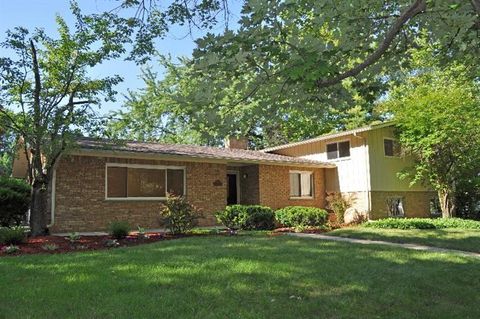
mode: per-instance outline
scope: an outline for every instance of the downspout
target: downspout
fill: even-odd
[[[370,177],[370,176],[369,154],[367,140],[365,137],[361,136],[356,132],[353,135],[356,137],[360,138],[363,140],[363,144],[365,152],[365,164],[366,180],[365,178],[366,183],[365,187],[367,195],[367,213],[370,214],[371,208],[371,193],[370,184],[371,186]]]
[[[47,225],[48,229],[55,225],[55,212],[56,192],[56,171],[57,165],[61,158],[61,154],[57,159],[57,160],[52,169],[53,170],[51,184],[50,205],[51,203],[50,210],[50,216],[51,214],[50,224]]]

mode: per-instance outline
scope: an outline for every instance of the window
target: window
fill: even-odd
[[[332,159],[350,157],[350,142],[348,141],[345,141],[341,142],[331,143],[326,145],[327,151],[327,159],[331,160]]]
[[[403,198],[401,197],[391,197],[386,199],[389,216],[390,217],[403,217],[405,216]]]
[[[290,171],[290,197],[297,198],[303,198],[301,197],[309,198],[313,197],[313,176],[312,172]]]
[[[167,193],[171,193],[180,196],[184,195],[185,189],[184,177],[185,172],[184,168],[176,167],[127,164],[107,164],[106,171],[106,198],[123,199],[131,198],[136,199],[140,198],[147,199],[163,199],[167,197]]]
[[[384,152],[385,156],[394,157],[400,157],[401,155],[401,149],[400,145],[397,140],[385,138],[384,141]]]

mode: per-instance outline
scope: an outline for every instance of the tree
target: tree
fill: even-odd
[[[49,37],[42,29],[37,29],[32,33],[20,27],[6,33],[6,40],[1,45],[11,53],[10,57],[0,57],[0,113],[4,116],[7,128],[13,131],[18,137],[22,137],[25,156],[29,159],[28,176],[32,188],[30,224],[32,235],[38,235],[46,232],[47,195],[52,176],[52,170],[64,150],[74,147],[74,136],[87,130],[95,117],[94,107],[102,100],[113,100],[115,92],[112,88],[122,79],[118,76],[99,78],[91,78],[91,70],[106,60],[119,57],[124,51],[123,44],[128,40],[129,34],[127,30],[121,30],[104,21],[96,21],[82,15],[74,2],[71,7],[76,20],[73,32],[61,17],[57,16],[58,38]]]
[[[406,151],[414,155],[416,163],[410,172],[404,172],[403,176],[411,178],[412,183],[425,182],[438,191],[443,217],[453,217],[458,207],[456,198],[464,185],[474,185],[472,181],[477,180],[480,172],[480,99],[478,82],[474,81],[464,66],[454,64],[446,68],[441,68],[430,63],[418,66],[416,74],[409,77],[405,83],[393,89],[389,101],[384,105],[393,113],[401,143]]]

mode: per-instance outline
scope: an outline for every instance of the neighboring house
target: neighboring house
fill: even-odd
[[[336,168],[325,170],[325,188],[327,192],[340,192],[347,198],[351,200],[353,207],[357,212],[367,214],[370,219],[376,219],[390,216],[397,217],[428,217],[433,213],[432,208],[436,206],[437,193],[419,184],[410,186],[410,180],[401,180],[397,174],[413,165],[413,158],[403,154],[394,133],[395,128],[393,122],[388,122],[342,132],[324,135],[316,138],[265,149],[264,152],[313,160],[335,164]]]
[[[420,186],[409,187],[408,182],[399,180],[396,173],[412,164],[411,158],[402,156],[394,137],[392,124],[387,123],[329,135],[258,151],[246,150],[247,144],[246,139],[230,139],[224,148],[154,143],[126,142],[117,145],[111,141],[85,138],[77,140],[78,147],[61,156],[54,169],[53,180],[50,186],[50,209],[49,228],[53,232],[104,230],[114,220],[127,220],[131,225],[152,228],[159,228],[158,216],[160,208],[168,193],[186,196],[188,201],[203,211],[204,215],[199,224],[203,226],[216,225],[214,213],[231,204],[256,204],[269,206],[275,209],[293,205],[311,206],[324,208],[326,192],[337,191],[351,198],[354,209],[373,218],[392,216],[416,217],[430,215],[430,202],[436,194]],[[13,169],[14,177],[26,177],[26,156],[17,156]]]

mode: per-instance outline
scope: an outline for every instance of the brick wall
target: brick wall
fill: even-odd
[[[110,158],[87,156],[66,156],[61,159],[57,168],[56,175],[55,223],[51,230],[53,232],[84,231],[105,230],[109,223],[115,220],[127,220],[133,227],[138,225],[148,228],[159,228],[158,212],[162,204],[158,201],[125,201],[105,200],[105,166],[106,162],[121,163],[186,166],[186,185],[187,199],[194,205],[204,211],[204,217],[199,224],[203,226],[215,224],[214,212],[224,208],[226,204],[226,164],[220,164],[188,162]]]
[[[325,194],[324,169],[318,168],[302,168],[290,166],[264,165],[259,165],[259,197],[261,205],[265,205],[275,209],[281,208],[287,206],[310,206],[324,208],[325,206]],[[289,174],[290,170],[313,171],[314,187],[314,199],[290,199],[290,187]]]
[[[430,199],[435,198],[437,192],[429,191],[418,191],[396,192],[373,191],[371,194],[371,203],[372,203],[370,215],[370,219],[388,218],[388,210],[386,201],[388,197],[402,197],[405,215],[405,217],[430,217]]]
[[[259,169],[258,165],[251,165],[247,166],[239,167],[240,189],[240,203],[244,205],[254,205],[259,203]]]

